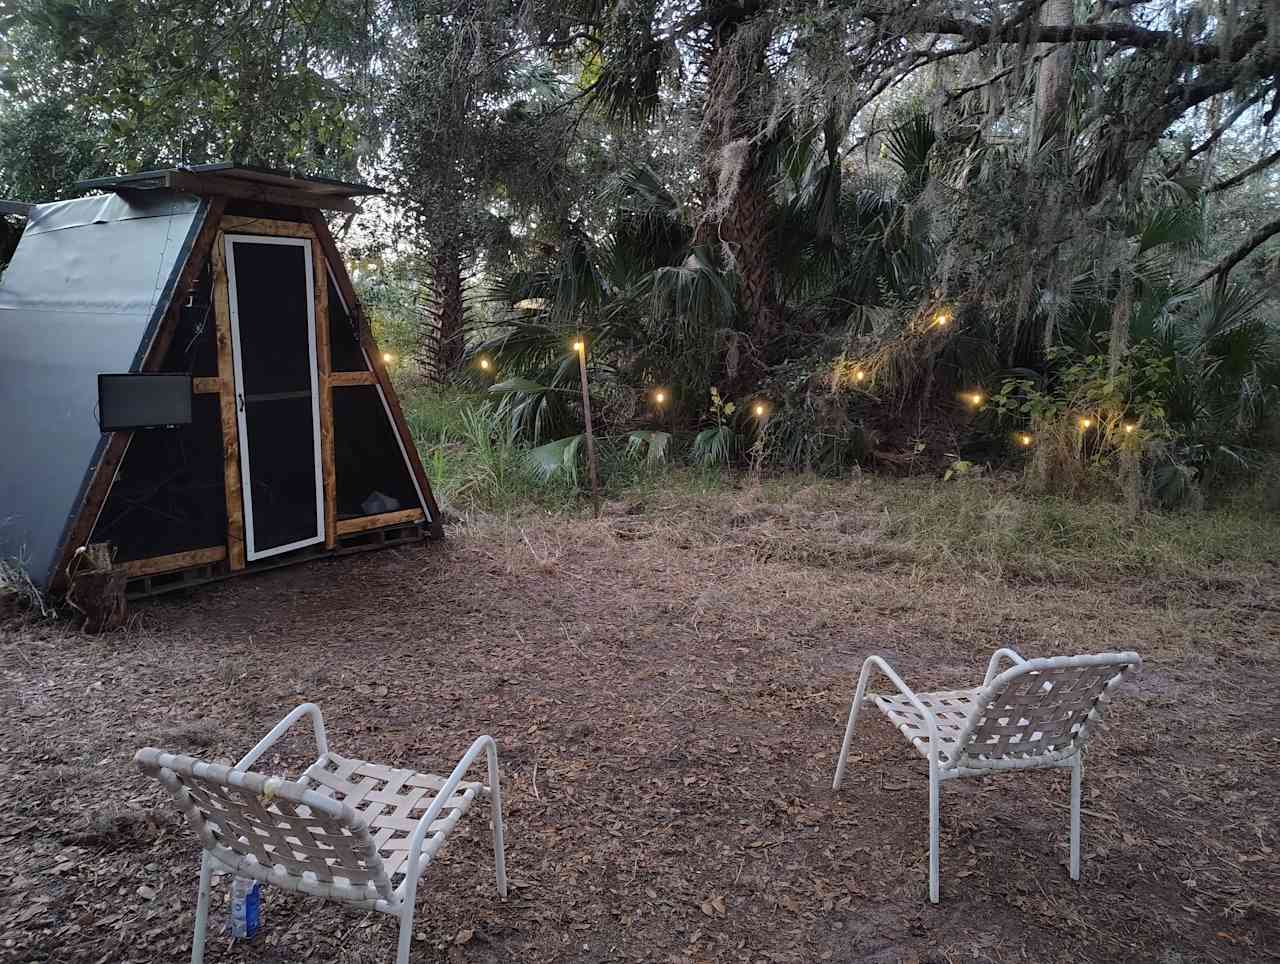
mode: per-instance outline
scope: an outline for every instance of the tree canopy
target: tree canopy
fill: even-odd
[[[1110,461],[1146,487],[1249,465],[1268,443],[1280,394],[1276,313],[1280,264],[1280,11],[1271,0],[735,0],[532,0],[3,0],[0,4],[0,192],[23,199],[59,197],[80,177],[224,158],[387,182],[393,195],[358,231],[389,321],[426,369],[487,388],[529,445],[566,444],[580,430],[568,334],[587,331],[605,427],[654,432],[651,391],[663,384],[668,428],[720,433],[699,452],[836,471],[856,462],[911,463],[919,446],[994,451],[1061,434],[1071,458],[1036,444],[1037,473],[1048,479],[1056,460]],[[1107,437],[1078,435],[1088,411],[1107,411]],[[747,416],[750,398],[770,399],[769,428]]]

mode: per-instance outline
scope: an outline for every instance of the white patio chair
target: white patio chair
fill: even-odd
[[[291,711],[233,769],[147,747],[138,751],[134,760],[145,773],[155,777],[172,794],[203,846],[192,955],[193,964],[202,963],[213,872],[228,872],[294,891],[339,900],[359,909],[379,911],[400,918],[397,964],[408,964],[418,880],[449,834],[480,794],[491,797],[497,888],[502,897],[507,896],[501,801],[496,744],[488,735],[477,738],[447,778],[342,757],[329,751],[321,711],[309,702]],[[254,763],[304,714],[311,717],[319,757],[296,782],[249,772]],[[487,755],[489,785],[461,780],[482,752]]]
[[[881,657],[867,657],[861,671],[833,781],[835,791],[842,783],[858,713],[864,701],[877,707],[929,762],[929,890],[932,903],[939,900],[939,784],[945,779],[1032,768],[1061,767],[1072,770],[1070,868],[1072,880],[1079,880],[1081,784],[1084,752],[1094,724],[1100,720],[1111,693],[1126,673],[1141,668],[1137,653],[1127,652],[1025,660],[1012,649],[1000,649],[992,656],[981,687],[915,694]],[[899,691],[889,695],[865,693],[871,671],[879,670]],[[1002,658],[1014,664],[999,673]]]

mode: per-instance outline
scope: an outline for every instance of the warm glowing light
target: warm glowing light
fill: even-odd
[[[975,392],[966,396],[967,400],[975,407],[981,405],[984,400],[984,395],[979,392]]]
[[[865,372],[859,369],[854,372],[854,377],[855,381],[862,382],[865,378]]]
[[[661,404],[665,402],[666,398],[665,392],[661,390],[655,391],[654,399],[657,404]]]
[[[755,416],[762,417],[765,413],[765,407],[763,404],[757,403],[753,409]]]
[[[1092,427],[1093,423],[1092,419],[1088,418],[1083,418],[1079,419],[1080,430],[1086,430]]]
[[[581,353],[585,351],[585,343],[580,339],[574,341],[572,345],[572,349],[576,352]]]
[[[486,358],[481,358],[479,361],[479,366],[482,370],[487,371],[491,370],[491,365],[490,361]]]
[[[1136,428],[1135,424],[1131,423],[1126,423],[1124,426],[1125,433],[1132,433]]]
[[[1017,436],[1020,445],[1027,447],[1031,445],[1033,441],[1033,437],[1030,434],[1022,433]]]
[[[390,353],[383,353],[382,358],[383,362],[389,364],[394,361],[394,355]]]
[[[950,315],[945,312],[939,312],[934,318],[934,324],[940,327],[945,326],[950,320]]]

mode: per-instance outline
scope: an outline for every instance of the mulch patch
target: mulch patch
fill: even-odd
[[[126,631],[93,638],[53,622],[9,621],[0,632],[0,961],[178,961],[188,959],[199,857],[195,840],[159,788],[132,767],[132,752],[146,744],[225,761],[239,756],[297,702],[320,702],[337,752],[446,773],[476,735],[490,732],[500,745],[512,894],[505,902],[495,895],[484,803],[463,822],[420,886],[415,962],[1003,962],[1154,961],[1166,964],[1276,960],[1280,955],[1280,862],[1276,852],[1280,757],[1280,578],[1274,570],[1177,585],[1136,581],[1022,586],[869,554],[866,564],[807,565],[802,554],[759,551],[752,518],[723,527],[666,513],[581,522],[551,519],[454,527],[449,542],[333,560],[245,578],[136,606]],[[1029,656],[1135,647],[1146,668],[1115,703],[1086,765],[1083,881],[1067,877],[1069,781],[1066,771],[957,781],[942,786],[942,903],[926,902],[927,786],[924,763],[878,714],[863,715],[844,789],[833,794],[830,781],[857,670],[865,654],[882,653],[919,689],[973,685],[994,646],[1014,644]],[[263,932],[250,944],[221,937],[226,885],[216,887],[207,962],[393,961],[394,920],[266,889]],[[304,725],[262,767],[295,773],[309,761]]]

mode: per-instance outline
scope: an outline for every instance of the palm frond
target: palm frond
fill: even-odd
[[[918,112],[911,115],[905,123],[889,132],[885,139],[885,150],[889,159],[903,171],[904,177],[900,193],[906,198],[915,198],[923,189],[929,177],[929,155],[937,139],[936,133],[926,113]]]
[[[544,482],[563,472],[576,486],[577,480],[577,466],[579,449],[585,436],[581,433],[556,440],[530,449],[526,454],[526,459],[530,467]]]
[[[658,464],[666,461],[668,454],[672,437],[671,433],[657,430],[638,430],[630,433],[628,437],[627,454],[634,458],[643,457],[648,464]]]
[[[729,425],[719,425],[704,429],[696,435],[690,450],[690,456],[697,463],[705,466],[728,465],[738,453],[738,436]]]
[[[1184,251],[1196,251],[1203,242],[1204,224],[1203,213],[1199,206],[1187,205],[1159,207],[1151,211],[1145,220],[1137,227],[1138,256],[1158,247],[1171,247]]]
[[[709,252],[704,249],[694,249],[682,265],[659,268],[644,278],[640,284],[649,291],[649,311],[655,319],[670,319],[679,324],[692,324],[714,328],[725,326],[733,316],[735,309],[734,298],[722,274],[710,260]]]

